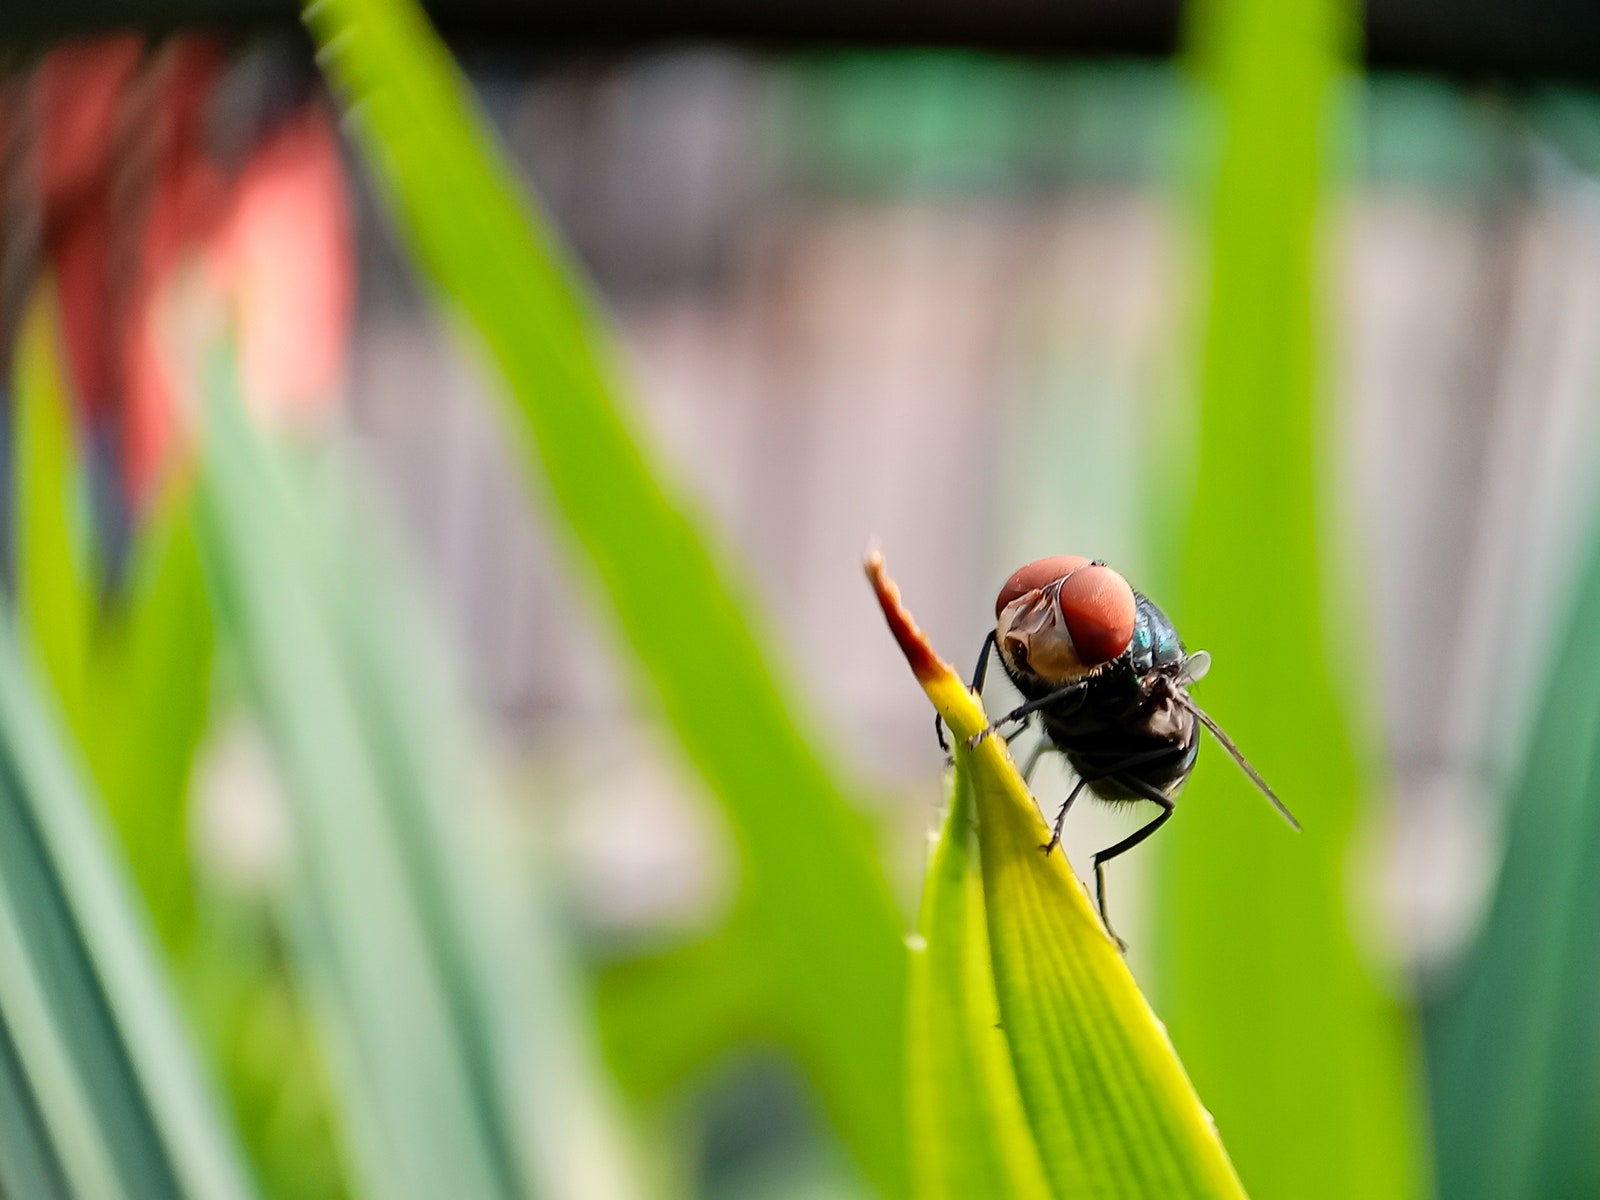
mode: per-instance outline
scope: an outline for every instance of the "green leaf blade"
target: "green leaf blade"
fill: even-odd
[[[130,893],[104,843],[99,825],[39,692],[9,634],[0,639],[0,815],[6,829],[0,840],[0,953],[6,958],[0,1004],[65,1169],[81,1194],[155,1200],[177,1196],[243,1200],[254,1193],[232,1134],[221,1117],[189,1046]]]
[[[1325,204],[1358,13],[1346,0],[1203,0],[1190,13],[1189,59],[1202,160],[1194,224],[1201,251],[1197,461],[1183,464],[1194,491],[1156,507],[1164,515],[1187,508],[1180,576],[1164,594],[1189,646],[1211,651],[1215,665],[1195,696],[1234,738],[1303,822],[1305,833],[1292,834],[1215,744],[1203,747],[1194,776],[1161,838],[1162,999],[1193,1076],[1213,1109],[1245,1182],[1263,1196],[1400,1198],[1427,1193],[1421,1096],[1407,1010],[1377,978],[1352,932],[1349,858],[1373,755],[1358,740],[1359,669],[1370,640],[1352,636],[1363,624],[1340,608],[1331,542],[1331,460],[1323,432],[1337,428],[1327,407]]]
[[[962,754],[955,765],[950,810],[929,864],[919,925],[920,944],[911,949],[909,1047],[913,1171],[918,1200],[1047,1200],[1052,1195],[1024,1112],[996,994],[973,824],[975,816],[968,759]]]
[[[624,1141],[614,1127],[570,992],[571,966],[540,886],[509,803],[494,792],[462,700],[429,628],[407,602],[413,584],[386,555],[382,533],[319,466],[260,436],[245,417],[230,356],[214,357],[202,487],[202,542],[227,646],[239,655],[289,791],[294,825],[294,891],[288,896],[295,972],[312,997],[340,1101],[336,1114],[359,1188],[383,1197],[469,1200],[578,1195],[595,1200],[629,1200],[637,1193]]]
[[[464,85],[416,5],[401,0],[321,0],[305,10],[329,75],[347,98],[363,145],[379,169],[413,250],[441,291],[475,327],[511,390],[507,425],[591,580],[683,748],[727,816],[743,859],[744,910],[759,929],[752,969],[766,973],[770,1024],[814,1079],[825,1108],[864,1171],[890,1197],[906,1193],[904,1082],[905,961],[902,926],[892,895],[855,811],[854,789],[839,779],[794,708],[791,688],[765,650],[752,593],[703,531],[707,527],[647,454],[618,398],[602,330],[553,239],[526,201],[463,95]]]
[[[219,361],[212,373],[200,506],[202,547],[228,641],[241,657],[293,800],[296,858],[290,917],[297,968],[327,1033],[328,1055],[342,1100],[337,1113],[355,1171],[373,1193],[396,1197],[507,1197],[520,1194],[496,1124],[478,1120],[484,1096],[441,958],[429,912],[430,899],[406,856],[390,792],[368,740],[348,644],[324,574],[332,550],[311,533],[326,527],[308,512],[306,484],[249,427],[234,388],[231,362]]]
[[[44,1119],[31,1088],[14,1040],[6,1023],[0,1019],[0,1132],[0,1195],[38,1198],[42,1200],[71,1200],[69,1185]]]
[[[1591,933],[1598,889],[1593,865],[1600,845],[1600,682],[1591,666],[1600,655],[1600,526],[1596,523],[1568,617],[1552,641],[1546,680],[1530,726],[1528,743],[1507,800],[1507,837],[1493,900],[1476,943],[1428,1015],[1431,1082],[1440,1194],[1465,1200],[1510,1196],[1590,1195],[1600,1191],[1600,1168],[1590,1132],[1600,1107],[1600,1042],[1592,1017],[1600,997],[1600,952]]]
[[[32,300],[21,328],[17,350],[15,403],[17,610],[30,647],[56,691],[68,726],[80,736],[93,719],[85,685],[95,611],[91,537],[85,519],[87,492],[78,456],[71,404],[56,343],[51,290],[44,287]]]

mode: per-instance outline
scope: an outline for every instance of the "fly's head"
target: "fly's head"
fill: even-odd
[[[1064,686],[1097,674],[1126,652],[1132,640],[1136,618],[1136,600],[1132,589],[1117,571],[1079,556],[1060,556],[1032,562],[1010,576],[996,600],[996,643],[1003,663],[1012,676],[1030,676],[1052,686]]]

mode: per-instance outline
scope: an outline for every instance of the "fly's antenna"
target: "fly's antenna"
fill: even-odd
[[[1292,813],[1219,725],[1186,694],[1179,692],[1177,696],[1179,702],[1196,716],[1219,742],[1249,778],[1297,833],[1303,828]]]

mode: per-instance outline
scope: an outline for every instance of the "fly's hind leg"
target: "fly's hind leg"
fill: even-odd
[[[1041,736],[1029,752],[1025,762],[1018,767],[1025,783],[1031,785],[1031,778],[1039,762],[1047,750],[1052,749],[1047,736]],[[1012,734],[1010,740],[1014,740],[1027,727],[1025,725]]]
[[[1107,932],[1125,953],[1127,944],[1115,933],[1110,922],[1106,905],[1105,864],[1145,841],[1172,816],[1175,808],[1174,801],[1152,785],[1134,777],[1118,776],[1115,781],[1128,790],[1160,806],[1162,811],[1150,822],[1119,842],[1093,855],[1098,909]]]
[[[1062,830],[1067,813],[1082,788],[1091,782],[1116,776],[1121,772],[1137,766],[1145,765],[1182,751],[1169,747],[1161,747],[1154,750],[1142,752],[1127,757],[1108,768],[1091,772],[1078,771],[1078,778],[1066,801],[1059,810],[1053,826],[1051,840],[1040,848],[1047,854],[1060,843]],[[1048,746],[1048,738],[1036,748],[1024,773],[1025,781],[1029,778],[1039,756]]]

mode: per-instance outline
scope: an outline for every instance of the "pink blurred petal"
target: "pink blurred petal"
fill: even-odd
[[[213,245],[212,265],[232,296],[237,325],[241,377],[247,401],[258,417],[268,424],[299,423],[325,413],[339,391],[350,330],[354,288],[348,197],[337,136],[323,107],[313,103],[282,124],[255,153],[237,183],[232,208]]]
[[[91,417],[102,415],[113,400],[115,368],[111,348],[113,322],[109,259],[112,240],[111,169],[119,106],[142,53],[142,39],[132,35],[65,44],[52,50],[41,60],[32,79],[32,115],[37,127],[37,167],[45,248],[55,275],[66,354],[77,400]]]
[[[129,492],[136,509],[147,503],[174,448],[180,402],[173,372],[165,368],[154,311],[162,291],[186,252],[201,242],[222,217],[227,200],[227,180],[205,152],[204,127],[208,103],[220,71],[220,50],[209,38],[190,36],[164,42],[141,81],[135,102],[138,136],[129,138],[125,150],[131,161],[125,192],[134,197],[124,218],[138,225],[127,317],[120,333],[124,386],[123,467]]]

